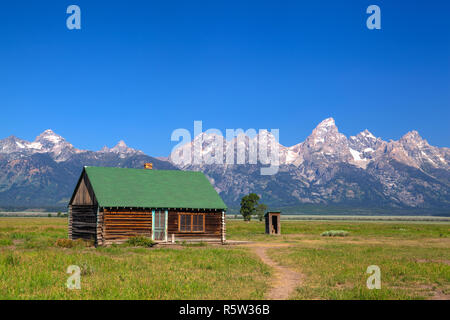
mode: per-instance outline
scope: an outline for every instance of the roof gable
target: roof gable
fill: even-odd
[[[74,190],[71,198],[69,204],[76,205],[96,205],[97,203],[94,193],[90,184],[89,179],[84,170],[83,171]]]
[[[107,167],[85,167],[84,171],[88,177],[98,203],[100,207],[134,207],[157,208],[184,208],[207,209],[226,209],[226,206],[220,197],[204,174],[200,172],[169,170],[154,170],[119,168]]]

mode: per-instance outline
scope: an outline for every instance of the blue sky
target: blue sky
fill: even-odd
[[[249,128],[280,128],[280,143],[288,146],[303,141],[320,121],[327,117],[333,116],[341,132],[349,136],[367,128],[384,139],[398,139],[406,132],[415,129],[432,144],[449,147],[450,90],[450,4],[446,1],[233,1],[62,1],[12,1],[0,4],[0,100],[1,114],[0,139],[12,134],[29,141],[45,129],[51,128],[79,148],[98,150],[104,145],[112,146],[122,139],[129,145],[154,156],[166,156],[176,143],[170,141],[171,132],[178,127],[193,130],[193,120],[202,120],[204,129]],[[66,25],[66,8],[72,4],[80,5],[82,15],[82,30],[67,30]],[[365,9],[373,3],[381,8],[381,30],[367,30]]]

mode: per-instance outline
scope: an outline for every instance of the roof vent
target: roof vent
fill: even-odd
[[[152,170],[153,168],[153,164],[151,163],[144,163],[144,169]]]

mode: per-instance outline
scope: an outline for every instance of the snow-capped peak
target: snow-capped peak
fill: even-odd
[[[57,134],[51,129],[47,129],[37,136],[33,142],[26,141],[13,136],[0,140],[0,154],[7,154],[14,158],[24,156],[31,155],[37,153],[49,153],[54,160],[58,162],[65,161],[72,157],[72,155],[82,153],[89,152],[85,150],[76,149],[72,144],[67,141],[61,136]],[[105,153],[110,152],[118,154],[122,157],[126,157],[126,155],[139,154],[143,154],[142,151],[131,148],[128,147],[122,139],[116,146],[110,149],[105,146],[98,152]]]
[[[57,134],[53,131],[51,129],[47,129],[38,136],[35,140],[30,146],[34,147],[35,149],[39,149],[39,152],[47,152],[52,153],[56,161],[64,161],[68,159],[72,154],[77,153],[84,152],[75,148],[61,136]]]
[[[120,140],[114,147],[110,149],[110,151],[119,153],[124,152],[126,152],[128,148],[126,144],[123,140]]]
[[[110,151],[110,150],[106,145],[102,147],[99,151],[100,152],[105,153]]]
[[[327,118],[318,124],[306,141],[307,145],[314,146],[321,146],[325,144],[334,143],[339,140],[346,139],[341,133],[340,134],[333,118]]]
[[[371,162],[376,155],[375,151],[384,143],[380,138],[376,138],[371,132],[366,129],[355,136],[351,136],[349,140],[348,139],[350,151],[352,155],[354,161],[359,162],[364,161]]]
[[[376,138],[371,132],[366,129],[364,131],[360,133],[363,136],[367,138],[376,140]]]
[[[399,141],[404,147],[409,149],[412,148],[416,147],[421,148],[425,148],[429,147],[429,145],[427,141],[421,137],[419,133],[415,130],[414,130],[405,134]]]
[[[118,146],[123,147],[127,147],[126,143],[122,140],[120,140],[117,145]]]
[[[82,152],[82,151],[76,149],[62,137],[58,135],[51,130],[47,129],[36,137],[35,141],[31,142],[17,138],[12,136],[0,141],[0,152],[2,153],[11,154],[28,155],[36,153],[51,153],[56,161],[63,161],[69,158],[71,154]]]
[[[329,117],[318,124],[317,128],[325,128],[335,126],[335,120],[331,117]]]
[[[407,140],[412,140],[419,141],[423,140],[418,131],[414,130],[408,132],[400,139]]]
[[[120,140],[114,147],[108,150],[108,149],[104,147],[102,150],[106,151],[107,150],[111,152],[121,154],[125,154],[142,153],[142,151],[138,150],[128,147],[124,141],[122,140]]]
[[[318,124],[316,128],[314,129],[312,133],[317,136],[322,136],[326,135],[330,133],[337,133],[338,131],[337,126],[336,128],[335,122],[333,118],[327,118]]]
[[[35,140],[35,142],[40,142],[44,144],[49,143],[54,144],[52,145],[58,144],[65,141],[65,139],[61,136],[55,133],[50,129],[47,129],[38,136],[37,137]]]
[[[218,134],[214,132],[203,132],[198,135],[194,137],[194,141],[208,141],[223,137],[223,136]]]

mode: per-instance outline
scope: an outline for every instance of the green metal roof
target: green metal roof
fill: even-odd
[[[226,206],[205,175],[201,172],[170,170],[156,170],[136,169],[105,167],[85,167],[85,171],[88,177],[100,207],[134,207],[157,208],[182,208],[205,209],[226,209]]]

